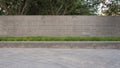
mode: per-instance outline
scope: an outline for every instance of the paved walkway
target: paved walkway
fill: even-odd
[[[99,49],[48,49],[32,48],[25,48],[27,49],[21,48],[8,49],[6,48],[1,48],[0,51],[0,68],[120,68],[120,50],[113,50],[101,49],[103,50]]]

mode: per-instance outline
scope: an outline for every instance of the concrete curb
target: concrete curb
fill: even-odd
[[[93,49],[120,49],[120,41],[1,41],[0,44],[0,48],[78,48]]]

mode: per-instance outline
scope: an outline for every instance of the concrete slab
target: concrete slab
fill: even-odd
[[[1,48],[0,51],[0,68],[120,68],[120,50],[112,49],[49,49],[33,48]]]

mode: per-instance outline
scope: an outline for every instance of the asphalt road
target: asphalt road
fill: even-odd
[[[120,68],[120,50],[110,49],[48,49],[32,48],[1,48],[0,51],[0,68]]]

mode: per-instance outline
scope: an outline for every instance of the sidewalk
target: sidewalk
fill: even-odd
[[[0,68],[120,68],[120,50],[114,49],[49,49],[33,48],[1,48],[0,51]]]

